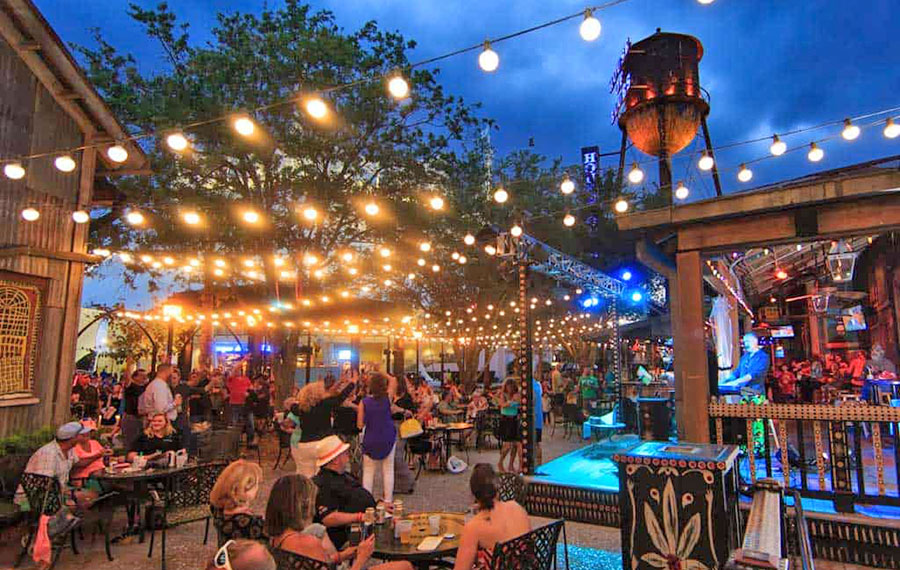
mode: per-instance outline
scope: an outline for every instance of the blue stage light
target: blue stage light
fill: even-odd
[[[631,297],[632,301],[636,302],[640,302],[643,298],[642,292],[636,291],[632,293]]]
[[[622,273],[622,279],[626,281],[630,281],[632,277],[632,273],[630,271],[626,270]]]

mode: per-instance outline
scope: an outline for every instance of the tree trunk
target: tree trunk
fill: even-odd
[[[276,385],[276,400],[279,405],[289,396],[296,385],[295,375],[296,371],[298,335],[294,332],[276,331],[271,336],[272,371]]]

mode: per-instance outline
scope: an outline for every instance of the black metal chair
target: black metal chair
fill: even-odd
[[[567,542],[565,538],[565,527],[564,520],[560,519],[511,540],[496,544],[492,555],[491,570],[548,570],[557,568],[557,545],[561,531],[564,538],[564,558],[565,568],[568,569],[568,563]]]
[[[41,515],[53,516],[63,507],[64,501],[59,481],[54,477],[31,473],[23,473],[19,482],[24,491],[30,506],[27,516],[27,535],[22,538],[22,549],[13,567],[18,567],[24,559],[36,536]],[[58,539],[53,541],[50,568],[54,567],[64,545]],[[69,533],[73,553],[78,554],[75,532],[77,528],[77,524]]]
[[[500,414],[498,409],[486,409],[476,417],[476,449],[480,449],[481,446],[485,444],[487,436],[492,436],[497,442],[497,447],[500,448],[499,430]]]
[[[513,500],[523,505],[524,491],[524,482],[522,476],[514,473],[498,473],[496,477],[498,482],[498,499],[501,501],[508,501]]]
[[[284,431],[276,421],[274,424],[274,430],[277,436],[278,446],[278,454],[273,469],[279,469],[279,463],[282,467],[286,466],[287,462],[292,459],[290,450],[291,440],[291,433]],[[284,461],[282,464],[282,456],[284,454]]]
[[[311,558],[295,553],[270,546],[269,549],[276,563],[277,570],[335,570],[337,565]]]
[[[164,491],[159,500],[148,508],[147,518],[151,533],[148,554],[148,558],[152,558],[156,531],[161,531],[161,568],[166,569],[166,533],[167,529],[195,522],[206,522],[203,545],[208,542],[210,521],[212,514],[209,508],[209,497],[216,480],[227,464],[226,462],[212,462],[188,468],[174,474],[166,479]]]
[[[421,473],[426,467],[426,462],[428,454],[434,449],[434,445],[429,435],[424,434],[419,436],[406,439],[406,451],[407,461],[411,458],[415,458],[417,465],[415,480],[418,480]]]

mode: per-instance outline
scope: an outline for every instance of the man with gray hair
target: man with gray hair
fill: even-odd
[[[139,415],[149,418],[156,414],[165,414],[173,425],[177,416],[177,408],[181,403],[181,395],[173,396],[168,381],[173,372],[173,367],[169,364],[162,364],[157,369],[155,377],[146,387],[139,401]]]

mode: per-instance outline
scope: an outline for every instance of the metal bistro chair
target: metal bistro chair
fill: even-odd
[[[278,454],[273,469],[278,470],[280,463],[282,468],[287,465],[288,461],[292,459],[290,448],[291,438],[292,434],[283,430],[276,421],[274,430],[277,436],[278,446]],[[284,454],[284,460],[282,464],[282,456]]]
[[[498,499],[501,501],[508,501],[513,500],[523,505],[524,491],[524,481],[521,475],[514,473],[497,473],[498,486]]]
[[[564,541],[564,567],[568,569],[568,554],[564,520],[560,519],[538,528],[518,537],[505,542],[496,544],[493,553],[491,564],[491,570],[548,570],[557,568],[557,545],[561,530]]]
[[[152,558],[156,531],[161,530],[161,569],[166,570],[166,529],[194,522],[205,522],[204,546],[208,541],[211,513],[209,507],[209,497],[216,480],[227,464],[226,462],[212,462],[191,467],[178,472],[167,478],[164,492],[159,501],[150,506],[147,514],[151,533],[148,554],[148,558]]]
[[[23,561],[36,536],[41,515],[53,516],[61,509],[64,503],[59,481],[54,477],[30,473],[23,473],[19,483],[22,487],[27,497],[30,507],[27,517],[27,534],[22,537],[22,549],[13,567],[18,567]],[[54,568],[64,544],[57,538],[51,545],[52,552],[50,568]],[[69,533],[73,553],[78,554],[75,532],[79,525],[75,525]]]
[[[269,549],[276,563],[277,570],[336,570],[336,565],[277,548],[270,545]]]

